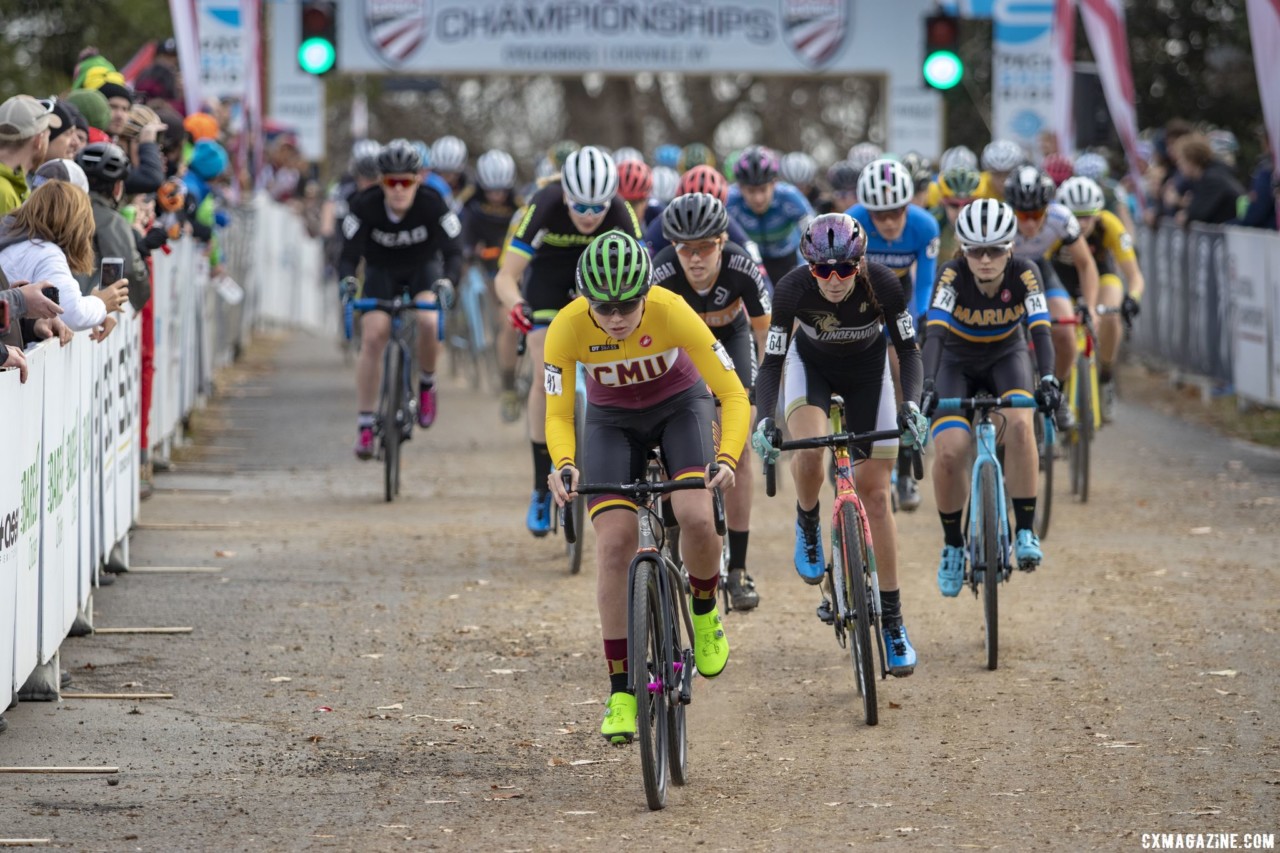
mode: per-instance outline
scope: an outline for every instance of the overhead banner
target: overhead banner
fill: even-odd
[[[1014,140],[1032,154],[1038,150],[1037,138],[1043,130],[1054,132],[1054,86],[1055,70],[1053,29],[1055,8],[1055,0],[996,0],[993,7],[993,134],[994,138]]]

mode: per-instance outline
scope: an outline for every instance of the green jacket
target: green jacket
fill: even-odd
[[[23,172],[19,169],[13,169],[0,162],[0,216],[4,216],[22,204],[30,193]]]

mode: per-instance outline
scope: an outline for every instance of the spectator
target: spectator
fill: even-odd
[[[86,47],[81,51],[78,62],[73,71],[73,77],[72,88],[83,88],[96,89],[97,85],[87,85],[90,72],[96,69],[102,69],[106,72],[112,72],[116,70],[113,64],[99,53],[96,47]]]
[[[52,180],[64,181],[70,183],[88,194],[90,190],[88,180],[83,170],[74,160],[64,159],[51,159],[42,164],[31,177],[29,185],[32,192],[46,182]]]
[[[1277,226],[1276,201],[1272,187],[1276,176],[1274,152],[1271,153],[1269,140],[1265,140],[1267,154],[1259,160],[1251,177],[1248,193],[1248,203],[1240,223],[1245,226],[1275,230]]]
[[[128,281],[123,279],[83,296],[73,273],[88,275],[93,272],[94,256],[93,244],[94,222],[89,197],[68,183],[51,180],[34,191],[26,202],[0,222],[0,266],[11,280],[44,281],[58,289],[63,322],[72,330],[93,329],[92,339],[101,340],[114,328],[116,321],[109,315],[121,308],[128,298]]]
[[[193,144],[205,140],[217,140],[220,132],[217,120],[210,114],[201,112],[189,115],[182,123]]]
[[[133,105],[129,110],[118,136],[118,143],[130,160],[130,168],[124,190],[126,194],[152,193],[159,189],[165,178],[164,162],[157,140],[159,132],[165,130],[165,125],[153,110],[143,105]]]
[[[157,137],[157,143],[160,147],[162,157],[165,162],[165,176],[170,177],[176,175],[183,165],[183,149],[186,137],[182,116],[170,106],[160,101],[153,101],[148,106],[152,107],[159,121],[166,125],[163,133]]]
[[[89,280],[100,284],[99,267],[102,257],[118,257],[124,259],[129,301],[135,310],[140,311],[149,300],[151,289],[150,276],[141,256],[130,223],[118,212],[117,207],[124,194],[130,169],[128,157],[119,146],[108,143],[96,143],[88,146],[81,152],[77,161],[87,175],[95,230],[93,240],[95,257],[93,267],[94,277]]]
[[[78,109],[85,119],[88,126],[105,132],[110,123],[111,117],[111,110],[106,98],[102,93],[96,90],[78,89],[70,92],[65,99]],[[86,128],[86,137],[83,144],[88,143],[87,134],[88,128]]]
[[[61,127],[61,120],[49,106],[28,95],[15,95],[0,105],[0,216],[19,206],[29,194],[25,175],[35,170],[45,159],[51,128]]]
[[[11,322],[9,332],[0,338],[0,368],[16,368],[20,370],[20,381],[26,383],[26,361],[23,353],[25,340],[38,340],[58,334],[66,344],[71,333],[57,317],[63,311],[58,305],[43,295],[42,288],[50,283],[43,280],[34,284],[23,281],[10,282],[0,266],[0,300],[9,304]],[[24,335],[23,329],[30,331],[31,335]]]
[[[97,87],[99,92],[106,97],[110,110],[110,119],[108,127],[103,129],[111,135],[116,137],[120,134],[129,115],[130,110],[133,105],[132,94],[124,83],[123,76],[117,73],[118,82],[113,79],[107,79]]]
[[[75,155],[87,140],[87,123],[83,140],[76,125],[84,122],[83,117],[75,106],[63,99],[50,98],[54,113],[62,121],[58,128],[50,127],[50,139],[45,156],[46,160],[61,159],[73,160]]]
[[[1209,140],[1202,133],[1192,133],[1181,138],[1172,149],[1179,171],[1187,180],[1187,189],[1182,199],[1182,207],[1176,215],[1176,220],[1181,226],[1191,222],[1221,224],[1236,220],[1238,199],[1245,193],[1243,188],[1227,166],[1213,156]]]

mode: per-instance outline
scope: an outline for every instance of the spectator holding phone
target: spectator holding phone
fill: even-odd
[[[101,340],[114,328],[116,321],[110,314],[120,310],[128,299],[128,280],[123,277],[84,296],[73,273],[88,275],[94,271],[94,220],[89,197],[69,183],[55,180],[41,185],[22,206],[0,221],[0,266],[11,280],[45,281],[57,289],[63,322],[73,331],[92,329],[93,340]]]
[[[140,253],[130,224],[117,209],[122,198],[131,168],[129,158],[120,147],[111,143],[91,143],[79,152],[77,161],[88,179],[95,231],[93,241],[96,269],[104,258],[119,258],[124,260],[123,275],[127,278],[129,302],[139,312],[149,299],[151,290],[149,273]]]
[[[23,281],[10,282],[0,267],[0,369],[15,368],[21,371],[20,381],[25,383],[27,376],[26,360],[24,353],[24,340],[37,340],[57,335],[64,345],[70,340],[71,332],[58,318],[62,308],[43,293],[44,288],[50,286],[48,282],[31,283]],[[28,329],[29,335],[23,335],[23,328]]]

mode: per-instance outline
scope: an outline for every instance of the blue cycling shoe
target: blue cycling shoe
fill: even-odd
[[[910,642],[904,625],[899,623],[892,626],[886,626],[882,629],[887,659],[886,663],[889,673],[896,677],[905,677],[912,674],[917,660],[916,652]]]
[[[939,588],[943,595],[949,597],[954,597],[958,595],[963,586],[966,557],[964,549],[956,546],[944,545],[942,556],[938,571],[938,582]]]
[[[794,557],[795,568],[806,583],[813,585],[820,583],[823,577],[825,564],[822,545],[820,522],[815,521],[811,527],[798,518],[796,524],[796,535]]]
[[[551,526],[552,495],[548,492],[534,490],[532,495],[526,519],[527,529],[536,537],[545,537],[550,532]]]
[[[1031,570],[1039,566],[1043,558],[1039,540],[1031,529],[1024,529],[1016,531],[1016,540],[1015,553],[1019,569]]]

